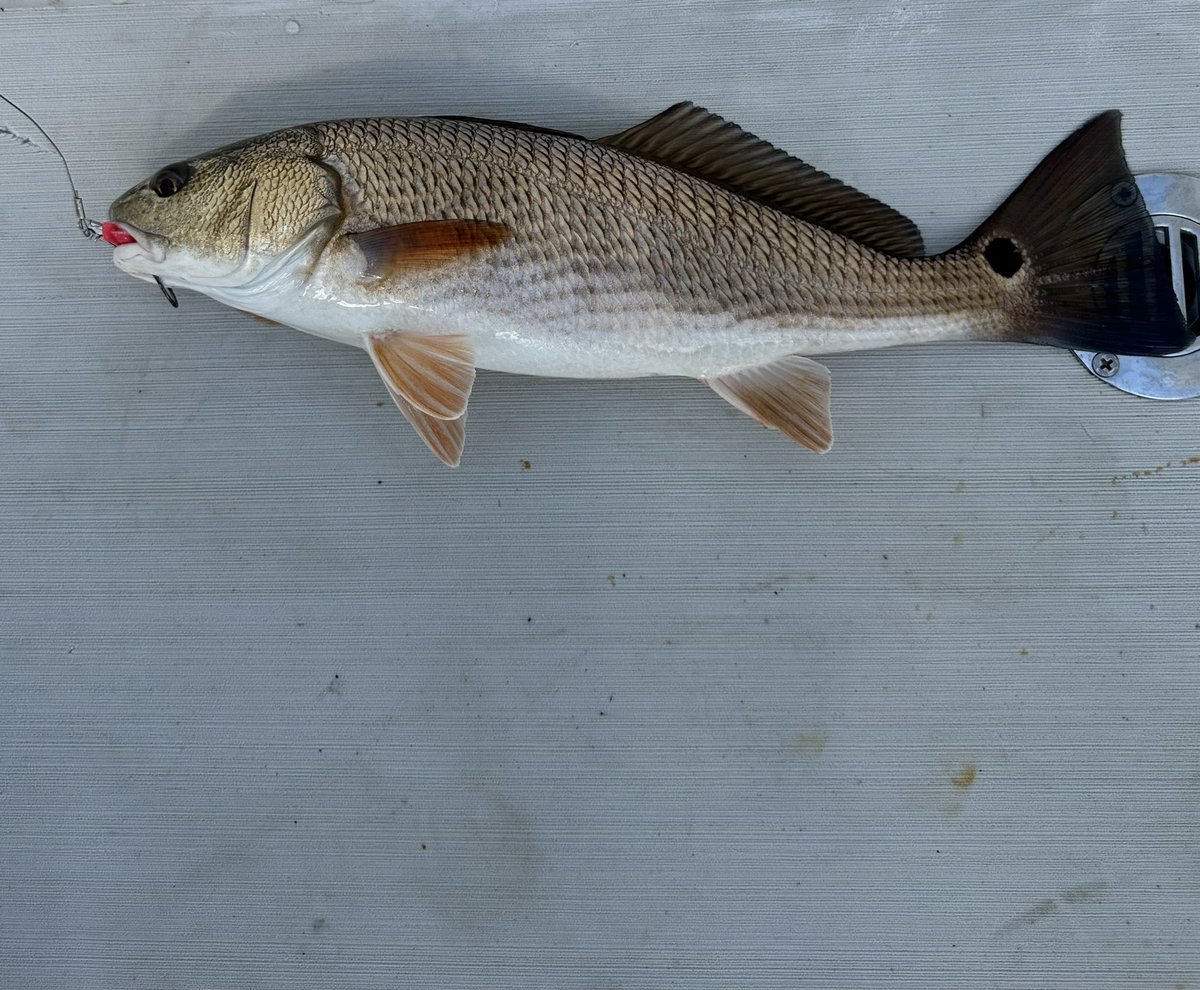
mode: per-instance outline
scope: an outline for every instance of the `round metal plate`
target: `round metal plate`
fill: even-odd
[[[1200,397],[1200,341],[1184,351],[1164,357],[1134,357],[1087,351],[1074,352],[1087,370],[1103,381],[1127,393],[1154,399],[1173,400]],[[1137,175],[1136,180],[1156,227],[1167,240],[1177,298],[1185,298],[1185,272],[1186,254],[1184,240],[1195,246],[1200,240],[1200,177],[1171,173]]]

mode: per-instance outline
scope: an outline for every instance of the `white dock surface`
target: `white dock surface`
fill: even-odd
[[[177,313],[74,232],[68,192],[51,157],[5,141],[0,152],[0,986],[13,990],[379,990],[924,989],[1182,990],[1200,985],[1200,403],[1156,403],[1117,394],[1062,352],[1017,346],[938,345],[834,357],[836,447],[828,457],[809,456],[688,381],[574,382],[479,375],[462,469],[444,470],[410,432],[362,353],[256,322],[187,292]],[[0,90],[30,109],[68,154],[91,212],[163,164],[276,126],[337,116],[444,113],[509,118],[600,136],[688,98],[708,107],[913,216],[937,250],[965,236],[1057,141],[1098,110],[1120,106],[1134,171],[1200,170],[1196,56],[1200,6],[1190,0],[620,3],[448,2],[5,2],[0,13]]]

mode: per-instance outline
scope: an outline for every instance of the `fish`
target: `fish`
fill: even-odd
[[[1162,247],[1126,160],[1117,110],[1100,113],[1064,139],[967,239],[944,253],[927,254],[919,229],[909,218],[698,105],[686,101],[618,133],[597,139],[516,122],[455,116],[342,119],[288,127],[165,166],[113,201],[104,230],[117,269],[163,286],[196,291],[254,316],[365,350],[397,407],[431,451],[447,466],[461,462],[468,404],[477,369],[550,377],[615,379],[668,376],[695,378],[741,412],[811,451],[831,448],[830,371],[813,356],[934,341],[1016,342],[1135,355],[1162,355],[1185,349],[1194,338],[1177,305]]]

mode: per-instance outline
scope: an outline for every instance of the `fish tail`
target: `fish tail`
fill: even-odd
[[[955,251],[973,253],[989,271],[988,277],[1001,280],[1004,290],[1006,339],[1076,349],[1112,352],[1127,355],[1162,355],[1182,350],[1195,339],[1177,305],[1169,270],[1151,218],[1127,164],[1121,141],[1120,112],[1112,109],[1092,119],[1056,147],[986,222]]]

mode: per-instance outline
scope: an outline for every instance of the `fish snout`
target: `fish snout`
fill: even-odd
[[[130,224],[116,221],[110,221],[103,224],[102,238],[114,246],[113,260],[117,267],[135,274],[147,271],[149,267],[160,265],[166,260],[167,239],[142,230]]]

